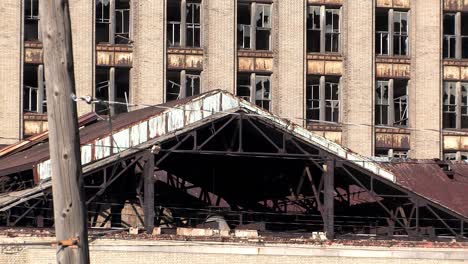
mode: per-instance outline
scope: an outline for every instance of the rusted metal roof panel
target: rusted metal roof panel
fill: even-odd
[[[468,164],[462,164],[452,165],[454,169],[455,175],[454,179],[450,179],[444,171],[433,161],[428,160],[426,161],[420,161],[396,163],[390,163],[383,165],[395,175],[396,183],[411,191],[460,214],[468,218]]]

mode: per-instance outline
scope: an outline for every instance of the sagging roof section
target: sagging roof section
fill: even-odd
[[[81,157],[83,165],[117,154],[129,148],[135,148],[139,145],[155,138],[174,133],[188,125],[198,122],[212,115],[228,111],[232,112],[236,110],[243,109],[251,113],[256,114],[275,123],[275,125],[312,144],[322,148],[328,152],[364,168],[369,171],[395,183],[395,176],[383,167],[369,159],[353,152],[325,138],[315,134],[306,129],[287,120],[278,117],[256,106],[225,91],[217,90],[193,97],[173,105],[156,107],[159,111],[144,109],[129,113],[135,118],[130,124],[118,127],[110,133],[102,133],[86,140],[82,136]],[[37,174],[40,180],[51,178],[50,159],[45,159],[37,164]],[[120,118],[129,118],[125,114]],[[148,111],[155,113],[147,115]]]

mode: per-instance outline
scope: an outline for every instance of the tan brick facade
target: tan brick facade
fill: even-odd
[[[330,0],[288,0],[258,1],[272,3],[272,26],[271,51],[237,50],[237,1],[221,0],[202,0],[201,48],[178,47],[168,50],[166,27],[168,1],[132,0],[131,5],[131,44],[104,48],[117,49],[124,47],[125,51],[117,51],[120,60],[118,64],[105,67],[131,67],[129,84],[130,102],[137,104],[159,104],[165,101],[167,70],[201,72],[202,92],[220,88],[235,94],[237,72],[271,76],[272,84],[272,112],[301,125],[306,125],[306,85],[307,75],[341,77],[340,113],[342,124],[335,130],[337,141],[356,152],[368,156],[374,155],[378,144],[378,132],[374,126],[375,100],[375,83],[378,78],[398,78],[409,79],[409,126],[407,130],[398,132],[410,136],[410,157],[415,158],[441,158],[444,150],[453,145],[441,139],[449,137],[440,132],[442,120],[441,91],[443,80],[456,78],[453,72],[459,72],[457,79],[468,81],[468,63],[442,60],[442,25],[443,10],[461,11],[453,6],[462,6],[463,0],[444,1]],[[0,91],[1,95],[0,119],[4,125],[0,129],[0,137],[13,139],[0,139],[0,143],[11,143],[23,137],[22,92],[22,49],[22,7],[19,1],[6,0],[2,7],[2,30],[0,34],[0,50],[4,56],[0,63]],[[70,1],[73,36],[76,87],[78,95],[92,95],[95,89],[96,69],[94,12],[95,0]],[[410,56],[375,56],[375,30],[376,8],[385,9],[408,10],[410,19]],[[322,6],[321,12],[327,8],[340,9],[340,21],[341,47],[339,53],[307,53],[307,32],[308,5]],[[40,62],[40,47],[29,48],[28,63],[33,66]],[[78,107],[80,115],[92,110],[90,106],[80,103]],[[313,127],[319,135],[328,132],[318,125]],[[102,55],[102,61],[112,61],[109,51]],[[455,150],[468,152],[468,144]],[[381,132],[390,138],[395,135],[390,132]],[[460,141],[468,141],[468,132]],[[168,60],[168,52],[172,52],[172,60]],[[442,75],[445,63],[446,77]]]
[[[79,96],[93,95],[94,79],[94,39],[93,37],[94,19],[92,10],[94,6],[93,0],[77,0],[75,1],[69,1],[70,5],[70,12],[72,28],[72,34],[75,75],[76,94]],[[78,115],[82,115],[93,110],[89,105],[81,103],[77,105]]]
[[[347,0],[344,6],[344,17],[346,17],[344,24],[344,40],[343,47],[345,60],[342,96],[343,100],[343,115],[342,119],[345,124],[351,124],[343,126],[343,144],[352,150],[366,156],[371,156],[373,152],[373,131],[372,127],[373,123],[374,69],[374,65],[373,61],[374,51],[372,40],[374,38],[373,27],[374,1],[372,0]],[[363,145],[363,140],[367,141]]]
[[[21,81],[22,77],[21,70],[22,52],[21,48],[22,36],[21,32],[22,24],[22,11],[17,0],[5,0],[0,6],[0,54],[2,54],[0,61],[0,119],[2,124],[0,127],[0,143],[6,144],[15,142],[15,139],[19,139],[21,134],[21,89]]]
[[[277,30],[274,41],[275,49],[275,59],[273,93],[273,104],[275,113],[298,124],[304,124],[304,119],[305,73],[305,14],[304,10],[306,6],[304,2],[295,0],[281,0],[274,3],[277,17],[275,26]]]
[[[442,5],[441,1],[435,0],[417,0],[411,1],[412,18],[412,31],[411,39],[416,40],[412,42],[412,62],[410,97],[410,120],[411,126],[420,129],[430,129],[441,130],[441,89],[442,85],[441,78],[441,58],[442,50],[440,38],[440,32]],[[432,158],[440,156],[441,148],[441,136],[439,132],[427,130],[417,130],[412,132],[411,139],[412,156],[419,158]]]
[[[134,48],[133,55],[133,67],[131,71],[131,89],[130,94],[132,102],[138,104],[159,104],[164,101],[165,67],[166,56],[165,33],[165,1],[156,1],[145,0],[141,1],[132,1],[133,15]]]
[[[204,65],[202,90],[207,91],[215,89],[223,89],[235,94],[236,62],[236,47],[235,43],[236,29],[235,19],[236,9],[236,5],[235,1],[229,0],[209,0],[204,2],[204,6],[202,15],[205,29],[203,34],[204,60]]]

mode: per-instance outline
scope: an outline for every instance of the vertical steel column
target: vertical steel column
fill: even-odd
[[[152,153],[148,151],[145,155],[145,163],[143,172],[144,182],[144,224],[146,232],[152,232],[154,225],[155,210],[154,209],[154,157]]]
[[[324,215],[325,217],[324,230],[328,239],[334,239],[334,178],[335,160],[331,159],[331,157],[327,157],[326,165],[325,163],[324,168],[324,209]]]

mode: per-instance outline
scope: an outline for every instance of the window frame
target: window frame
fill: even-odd
[[[307,77],[306,92],[306,106],[305,119],[307,124],[314,123],[332,123],[337,124],[341,122],[342,109],[341,108],[342,78],[339,76],[326,76],[310,75]],[[334,97],[333,87],[337,88],[336,99]],[[314,119],[314,112],[317,113],[317,110],[319,119]],[[330,118],[327,117],[328,109],[330,109]],[[337,112],[337,116],[335,120],[334,113]],[[318,93],[318,99],[315,95]],[[326,92],[328,88],[330,91]],[[330,97],[326,96],[330,94]],[[316,106],[318,101],[318,107]]]
[[[376,80],[374,92],[374,125],[384,127],[400,127],[405,128],[409,126],[409,93],[410,81],[406,79],[396,79],[392,78],[390,79],[380,79]],[[380,102],[378,97],[379,87],[379,83],[386,83],[387,87],[387,91],[385,91],[387,95],[386,104],[381,97]],[[397,97],[395,95],[396,86],[395,83],[397,82],[403,82],[404,84],[405,94]],[[383,115],[386,111],[386,116]],[[384,116],[386,120],[384,123]],[[397,105],[398,107],[398,112],[397,109]],[[378,115],[379,112],[380,118]]]
[[[411,57],[411,53],[410,27],[411,17],[411,10],[387,8],[378,8],[376,12],[381,12],[386,14],[387,31],[377,30],[377,23],[375,23],[374,31],[375,33],[375,54],[378,56]],[[402,29],[402,25],[401,20],[403,13],[406,17],[406,33]],[[383,36],[387,36],[387,52],[385,53],[383,49]],[[399,48],[398,52],[395,52],[395,39],[399,39]],[[400,23],[400,28],[396,30],[395,23],[398,15]],[[401,44],[403,39],[406,46],[406,51],[403,55]],[[376,43],[380,43],[380,50],[379,47]],[[377,41],[378,38],[381,41]]]
[[[272,76],[267,74],[247,73],[238,73],[237,80],[239,80],[240,76],[245,77],[249,79],[248,85],[244,84],[239,85],[239,81],[237,84],[236,89],[236,96],[237,96],[270,112],[272,108]],[[257,97],[257,80],[261,79],[268,80],[269,84],[268,90],[268,97],[260,96],[262,97]],[[240,88],[248,88],[250,93],[249,96],[239,95]],[[263,91],[259,93],[264,96],[265,92]],[[266,103],[268,104],[268,108],[265,108],[264,105]],[[266,88],[262,87],[262,90]]]
[[[306,24],[306,31],[307,35],[306,40],[306,49],[307,53],[337,54],[342,54],[342,25],[343,21],[342,8],[341,6],[333,6],[323,5],[311,4],[307,5]],[[313,51],[309,50],[309,35],[313,32],[317,32],[320,31],[320,44],[319,51]],[[315,10],[319,9],[320,29],[317,29],[314,25],[313,21],[309,22],[310,17],[315,17],[311,11]],[[327,29],[327,15],[328,11],[332,13],[332,23],[331,30]],[[333,15],[334,14],[338,15],[338,29],[334,30]],[[336,36],[337,40],[337,44],[336,51],[333,50],[333,40]],[[327,49],[327,37],[330,36],[330,50]],[[312,24],[312,27],[307,26]]]

